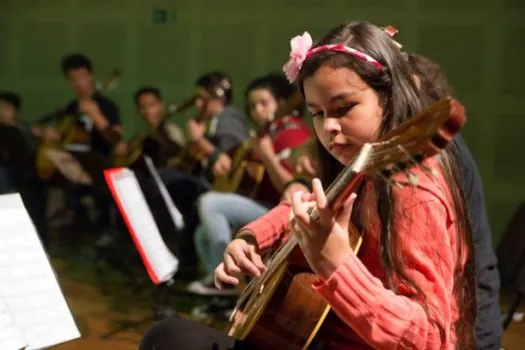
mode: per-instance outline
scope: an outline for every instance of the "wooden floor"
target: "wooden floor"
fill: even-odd
[[[136,350],[142,336],[152,323],[145,323],[142,327],[125,332],[106,340],[101,340],[100,336],[114,327],[123,320],[130,319],[138,319],[148,314],[146,310],[139,307],[132,308],[133,312],[123,313],[112,311],[110,299],[100,293],[98,289],[92,286],[61,277],[61,284],[82,335],[80,339],[59,345],[53,348],[57,350],[132,350]],[[520,323],[512,323],[504,335],[504,347],[508,350],[520,350],[525,348],[525,322]]]
[[[61,350],[93,350],[91,349],[103,350],[107,349],[120,350],[137,349],[139,343],[142,335],[152,323],[150,321],[140,328],[121,333],[107,340],[101,340],[100,336],[105,333],[112,330],[120,321],[128,319],[137,319],[148,314],[146,311],[139,308],[134,310],[132,314],[126,313],[119,313],[112,311],[112,307],[109,299],[103,295],[94,287],[70,280],[66,278],[62,278],[61,283],[62,286],[82,337],[80,339],[56,346],[52,349]]]

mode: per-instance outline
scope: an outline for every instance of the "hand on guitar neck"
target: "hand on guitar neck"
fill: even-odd
[[[186,128],[188,135],[189,141],[191,142],[195,142],[199,140],[204,137],[206,130],[206,126],[205,122],[199,120],[194,118],[187,120]]]
[[[309,194],[299,191],[292,195],[290,218],[290,231],[295,235],[307,261],[312,270],[323,279],[328,279],[347,258],[349,254],[353,254],[355,245],[350,239],[356,235],[348,235],[351,228],[350,220],[353,206],[356,197],[355,193],[349,196],[337,211],[330,209],[326,195],[319,179],[315,178],[313,182],[313,193]],[[314,208],[320,217],[318,221],[313,220],[309,214]]]
[[[86,115],[92,119],[94,122],[98,118],[99,118],[102,113],[97,102],[96,102],[90,98],[86,99],[79,99],[78,103],[78,107],[79,111],[80,112]]]

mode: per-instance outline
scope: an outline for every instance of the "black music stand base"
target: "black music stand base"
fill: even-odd
[[[100,339],[106,340],[118,334],[126,331],[132,329],[136,328],[144,324],[150,323],[173,317],[179,314],[174,309],[167,305],[163,303],[167,292],[173,284],[173,279],[170,280],[160,285],[156,291],[156,299],[155,303],[152,308],[152,315],[139,320],[133,321],[125,322],[120,326],[100,336]]]

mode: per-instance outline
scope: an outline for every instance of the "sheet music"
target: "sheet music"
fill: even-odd
[[[78,160],[74,158],[70,152],[54,149],[47,149],[46,153],[48,157],[53,163],[60,172],[69,180],[74,183],[82,184],[87,185],[92,185],[93,181],[89,174],[86,172]]]
[[[0,298],[0,349],[7,350],[18,350],[23,348],[28,345],[25,339],[12,314],[5,304],[2,298]]]
[[[168,281],[177,272],[179,263],[177,259],[166,246],[161,236],[158,228],[135,175],[131,170],[123,168],[114,170],[108,172],[113,189],[117,196],[116,200],[119,205],[120,210],[124,211],[123,215],[126,219],[131,231],[138,249],[148,270],[149,275],[155,283],[164,282]]]
[[[22,332],[28,345],[28,349],[40,349],[78,338],[80,335],[57,280],[53,269],[41,243],[35,228],[18,193],[0,196],[0,296],[4,301]]]
[[[159,188],[161,195],[163,198],[167,207],[171,217],[177,229],[181,229],[184,228],[184,222],[183,217],[181,213],[175,205],[165,185],[162,181],[158,173],[152,160],[149,156],[144,156],[145,161],[149,171]]]

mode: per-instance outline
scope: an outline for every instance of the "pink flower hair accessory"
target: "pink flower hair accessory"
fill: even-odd
[[[304,61],[313,55],[320,52],[327,51],[340,52],[345,53],[363,61],[368,62],[378,69],[383,69],[384,67],[380,62],[368,55],[356,49],[340,44],[332,44],[322,45],[311,49],[312,43],[312,38],[308,32],[304,32],[302,36],[297,36],[292,39],[290,43],[291,45],[290,59],[283,67],[283,71],[290,83],[293,83],[297,78],[303,65]]]
[[[288,62],[283,66],[283,71],[288,79],[291,83],[296,80],[302,67],[304,61],[307,57],[308,52],[312,46],[313,42],[311,37],[309,33],[305,31],[302,36],[297,36],[291,39],[290,43],[291,47],[290,58]]]

